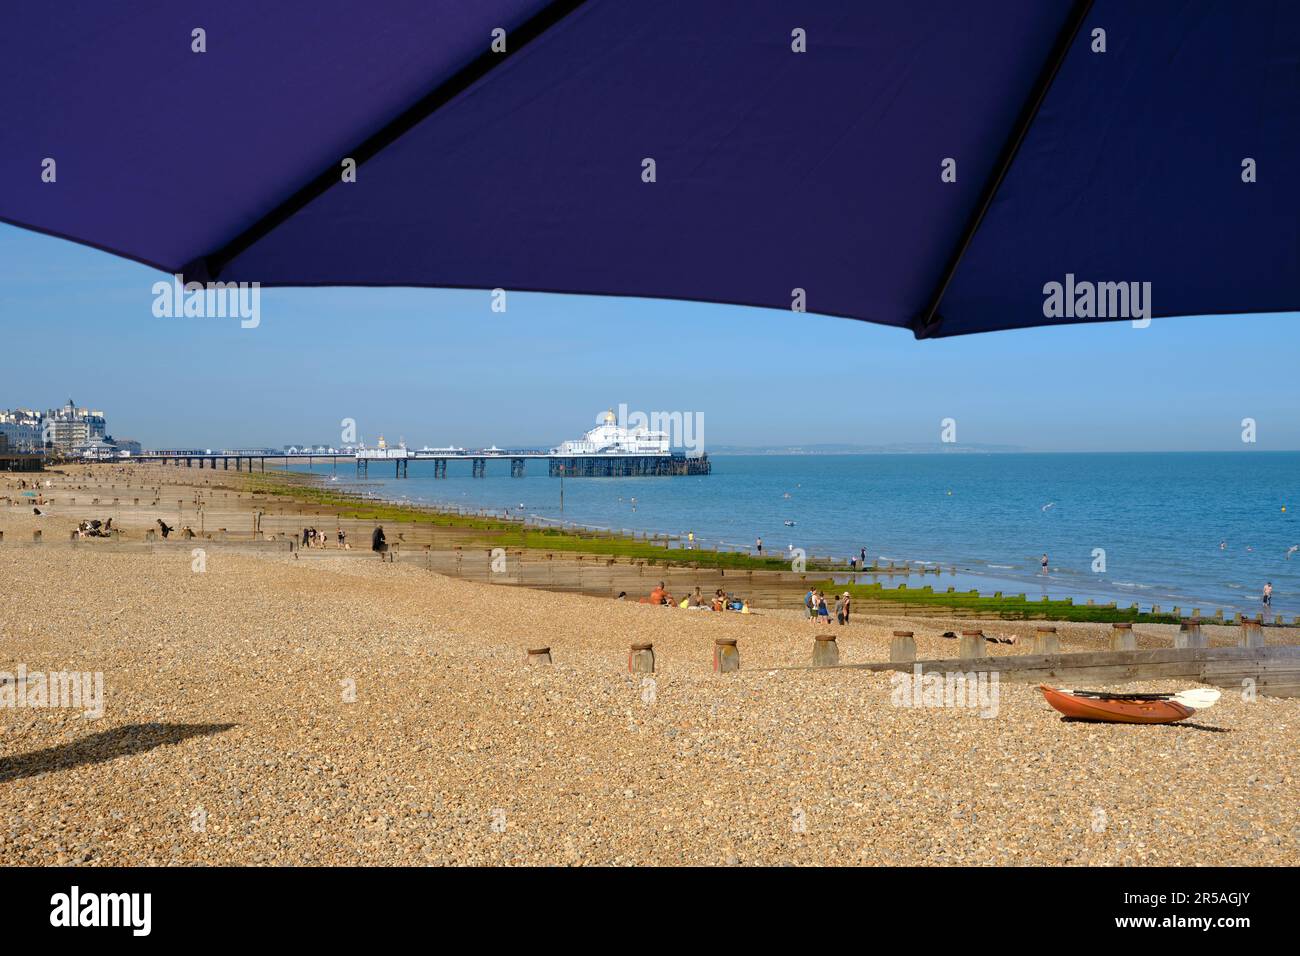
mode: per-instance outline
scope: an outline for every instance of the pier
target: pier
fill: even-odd
[[[43,469],[45,458],[43,452],[31,452],[9,447],[7,435],[0,434],[0,471],[39,471]]]
[[[469,461],[474,478],[486,478],[488,461],[507,460],[512,478],[524,478],[528,461],[546,462],[550,477],[618,477],[710,475],[712,467],[706,452],[690,455],[672,449],[672,439],[668,432],[624,427],[611,408],[599,417],[600,423],[577,440],[564,442],[552,449],[526,448],[502,449],[495,446],[468,450],[457,446],[411,449],[403,442],[391,447],[380,434],[376,448],[345,446],[342,451],[324,446],[284,446],[283,452],[268,448],[250,448],[217,450],[188,448],[155,449],[124,457],[79,459],[82,464],[141,462],[220,470],[251,471],[265,472],[268,458],[273,467],[305,462],[310,468],[317,460],[337,466],[340,459],[354,461],[357,478],[367,477],[372,463],[392,464],[395,478],[408,478],[410,461],[432,461],[434,479],[446,479],[448,461]]]
[[[272,467],[304,462],[310,465],[317,461],[337,463],[340,459],[353,460],[353,453],[321,453],[309,454],[185,451],[150,451],[122,458],[74,459],[74,463],[79,465],[149,463],[157,463],[179,467],[220,470],[230,470],[241,471],[266,471],[266,460],[272,460]]]
[[[45,459],[44,454],[13,451],[0,449],[0,471],[21,472],[35,472],[43,470]]]
[[[371,463],[393,463],[395,478],[408,477],[409,461],[433,461],[435,478],[445,478],[448,461],[470,461],[474,478],[486,478],[488,461],[509,460],[510,477],[525,478],[527,461],[547,462],[550,477],[625,477],[706,475],[711,473],[711,465],[706,452],[696,457],[675,453],[653,454],[620,454],[564,455],[538,450],[509,451],[505,450],[412,450],[404,448],[359,449],[355,455],[357,477],[366,477]]]
[[[645,455],[631,454],[559,455],[541,451],[430,451],[387,448],[334,453],[292,454],[181,451],[146,452],[129,458],[79,460],[79,464],[118,464],[143,462],[203,469],[265,472],[268,459],[274,468],[295,464],[354,462],[357,477],[367,477],[372,464],[393,465],[395,478],[409,478],[409,463],[413,461],[433,462],[433,477],[446,479],[448,461],[470,461],[473,478],[486,478],[488,461],[508,461],[510,477],[525,478],[527,461],[546,462],[550,477],[627,477],[708,475],[712,471],[707,452],[695,457],[678,454]]]

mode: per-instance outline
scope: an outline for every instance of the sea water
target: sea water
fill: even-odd
[[[533,521],[695,537],[695,547],[752,551],[759,536],[768,554],[801,548],[810,556],[855,557],[865,547],[870,561],[938,563],[945,571],[941,586],[1109,601],[1170,609],[1258,613],[1264,582],[1274,584],[1274,613],[1300,614],[1300,550],[1287,558],[1288,549],[1300,543],[1300,453],[1241,452],[1233,453],[1136,453],[712,456],[713,474],[699,477],[564,478],[561,512],[561,480],[548,476],[545,462],[528,462],[526,478],[510,478],[507,460],[489,460],[487,478],[474,479],[469,461],[448,463],[447,479],[434,480],[432,462],[410,462],[408,479],[384,478],[375,462],[368,479],[359,483],[350,464],[314,467],[315,474],[337,475],[339,487],[393,499],[527,516]],[[1041,574],[1040,558],[1049,556],[1049,574]]]

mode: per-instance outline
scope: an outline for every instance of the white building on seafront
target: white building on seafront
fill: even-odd
[[[74,455],[78,446],[88,446],[108,439],[106,421],[103,411],[78,407],[70,398],[64,407],[43,412],[26,408],[0,410],[0,433],[6,436],[11,449],[36,451],[49,446],[62,455]]]
[[[50,441],[55,449],[65,454],[72,454],[76,446],[105,439],[107,435],[106,420],[103,411],[77,407],[70,398],[63,408],[48,411],[44,417],[43,427],[45,440]]]
[[[28,453],[38,451],[44,447],[42,425],[43,415],[35,409],[0,410],[0,434],[6,437],[9,450]]]
[[[587,432],[581,439],[566,441],[551,451],[557,456],[575,456],[609,454],[666,455],[670,453],[670,436],[664,431],[652,431],[645,427],[630,429],[619,425],[614,410],[608,410],[597,427]]]

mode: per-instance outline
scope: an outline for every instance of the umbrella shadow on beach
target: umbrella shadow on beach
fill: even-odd
[[[237,724],[173,724],[150,723],[128,725],[88,736],[69,743],[0,759],[0,784],[79,766],[103,762],[151,750],[162,745],[179,743],[191,737],[214,734],[233,728]]]
[[[1157,727],[1186,728],[1215,733],[1229,733],[1233,732],[1231,728],[1200,724],[1186,721],[1181,721],[1165,723],[1129,723],[1121,721],[1096,721],[1066,716],[1062,716],[1059,722],[1075,724],[1094,724],[1098,723],[1117,724],[1124,724],[1124,726],[1153,728]]]

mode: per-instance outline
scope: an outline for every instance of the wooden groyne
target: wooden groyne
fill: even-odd
[[[1258,694],[1279,697],[1300,697],[1300,646],[1242,646],[1210,648],[1157,648],[1140,650],[947,659],[923,661],[895,661],[840,665],[835,669],[912,672],[918,665],[923,673],[997,673],[999,680],[1053,683],[1079,683],[1091,686],[1149,680],[1184,679],[1240,691],[1248,679]]]

